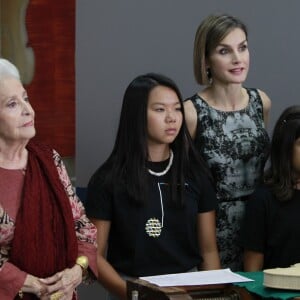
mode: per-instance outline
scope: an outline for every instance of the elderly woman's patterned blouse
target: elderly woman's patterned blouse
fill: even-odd
[[[9,262],[9,255],[15,227],[15,220],[20,203],[25,171],[19,170],[11,170],[0,168],[0,175],[1,179],[0,186],[0,269],[0,297],[3,292],[1,289],[5,289],[4,294],[11,293],[13,299],[23,285],[25,278],[27,274]],[[74,220],[74,225],[78,242],[78,251],[79,255],[86,255],[89,259],[89,265],[94,274],[97,274],[96,257],[96,228],[89,220],[86,216],[83,204],[77,196],[67,173],[66,169],[60,156],[57,152],[53,150],[53,159],[55,164],[61,181],[69,198]]]

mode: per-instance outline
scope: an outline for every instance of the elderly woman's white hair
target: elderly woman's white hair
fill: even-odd
[[[13,77],[20,80],[20,74],[16,66],[6,59],[2,58],[0,58],[0,81],[7,77]]]

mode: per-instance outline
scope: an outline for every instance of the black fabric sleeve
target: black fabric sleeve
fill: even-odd
[[[216,193],[212,183],[206,176],[202,176],[202,182],[201,187],[202,185],[201,192],[201,199],[199,204],[199,208],[198,212],[201,213],[211,211],[216,209],[217,207],[217,202]]]
[[[101,220],[111,220],[112,212],[112,198],[111,193],[108,192],[104,185],[103,181],[103,177],[96,173],[95,173],[90,180],[88,185],[87,192],[87,198],[85,204],[86,213],[89,218],[93,218]]]
[[[240,241],[245,250],[250,250],[259,252],[264,254],[266,240],[267,230],[267,204],[271,197],[272,198],[271,194],[266,187],[260,187],[256,189],[256,190],[246,203],[246,207],[245,214],[242,226]]]
[[[200,179],[199,182],[195,183],[194,181],[190,181],[189,184],[191,191],[191,193],[197,197],[198,205],[198,213],[202,213],[207,212],[214,210],[216,210],[217,206],[217,202],[216,193],[212,183],[209,179],[205,174],[202,174],[199,179]]]

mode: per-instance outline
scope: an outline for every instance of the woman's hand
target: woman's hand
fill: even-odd
[[[73,268],[68,268],[48,278],[40,279],[40,282],[46,286],[46,293],[43,293],[41,299],[46,300],[51,299],[56,300],[60,299],[61,300],[71,300],[74,291],[77,286],[81,283],[82,279],[82,270],[80,266],[76,264]]]
[[[39,298],[46,293],[47,293],[47,286],[36,277],[32,275],[28,274],[25,279],[25,280],[24,284],[22,288],[22,292],[26,293],[30,293],[34,294]]]

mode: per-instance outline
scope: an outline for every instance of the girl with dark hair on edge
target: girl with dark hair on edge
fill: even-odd
[[[280,267],[284,268],[300,262],[300,246],[299,242],[300,238],[299,216],[300,208],[300,105],[287,108],[280,116],[275,126],[271,146],[270,163],[270,167],[265,175],[264,185],[258,188],[253,195],[252,199],[247,204],[243,231],[241,236],[245,250],[244,261],[245,271],[258,271],[263,269]]]
[[[150,73],[136,77],[129,85],[125,91],[117,136],[111,155],[95,173],[89,181],[86,209],[87,213],[98,229],[98,259],[99,281],[112,294],[110,299],[126,299],[126,278],[184,272],[200,269],[201,270],[216,269],[220,267],[215,234],[215,218],[216,196],[207,167],[194,150],[185,123],[182,99],[179,89],[172,80],[162,75]]]

